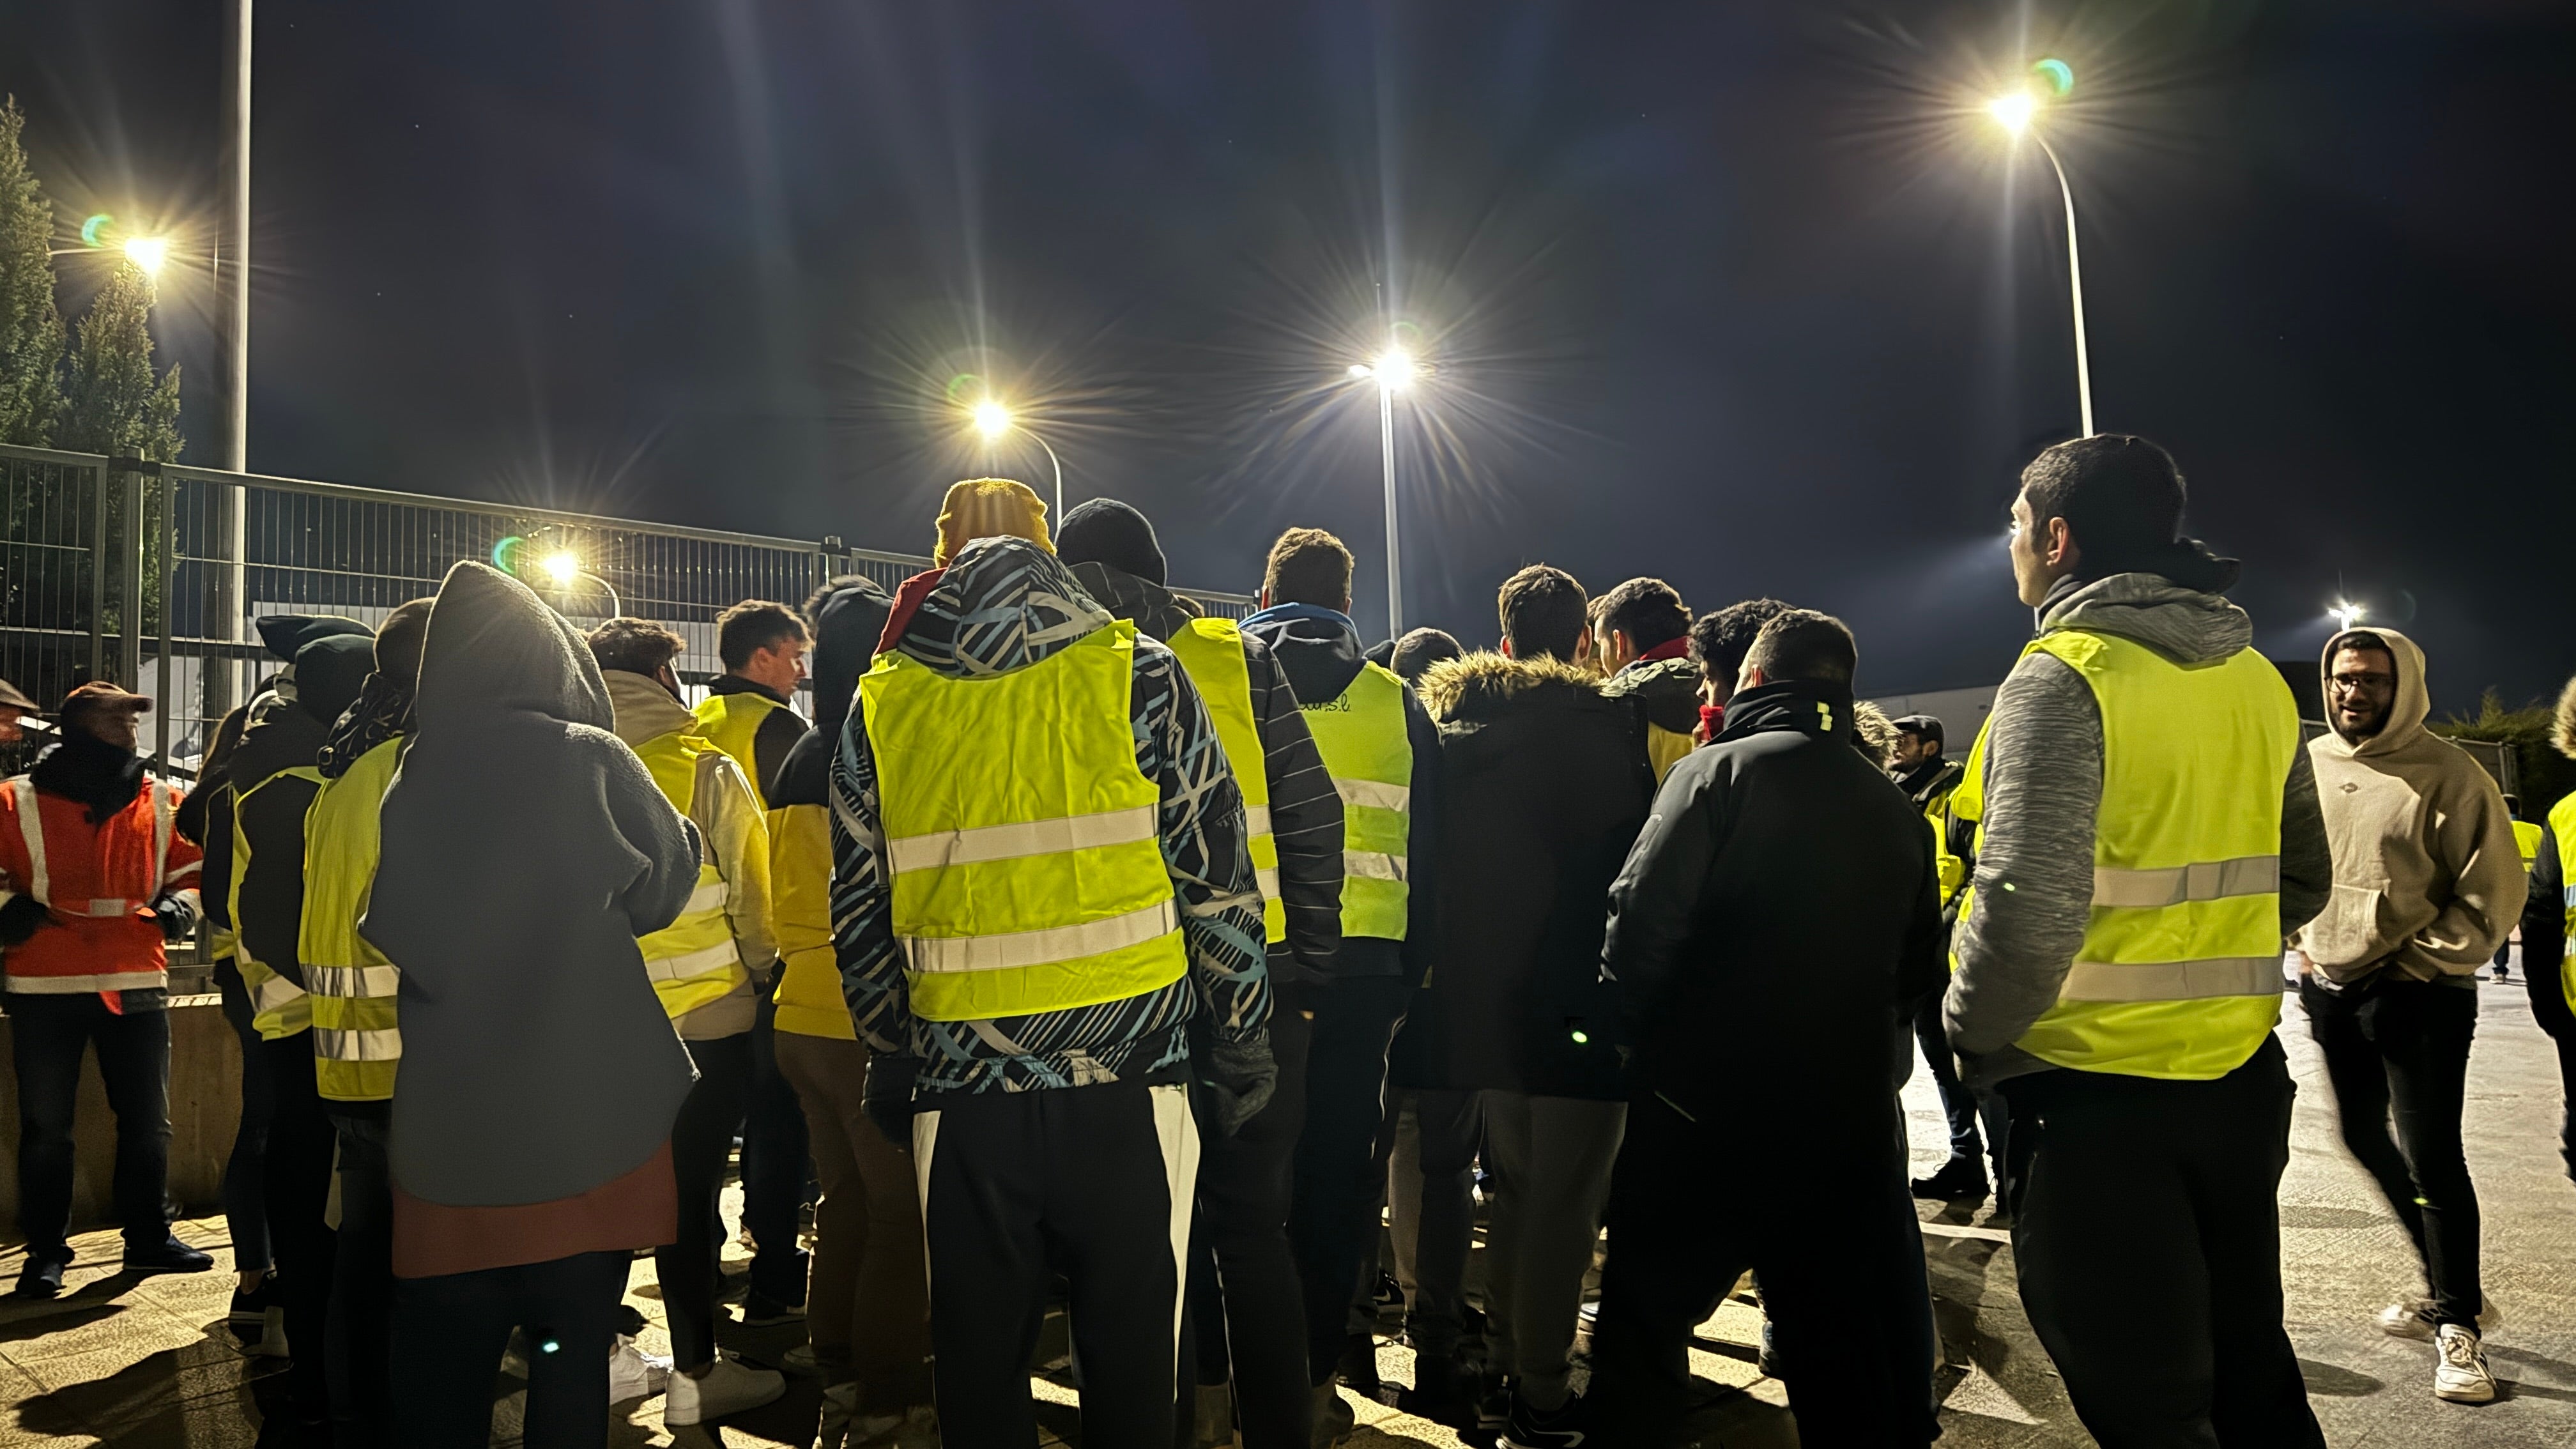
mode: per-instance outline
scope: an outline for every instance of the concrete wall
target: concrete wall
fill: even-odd
[[[240,1047],[213,994],[174,997],[170,1007],[172,1038],[171,1103],[172,1135],[167,1192],[191,1216],[213,1211],[239,1118]],[[116,1127],[92,1053],[84,1062],[81,1093],[76,1111],[76,1156],[73,1225],[75,1230],[112,1225],[110,1188]],[[0,1030],[0,1242],[23,1242],[16,1222],[18,1117],[13,1048],[10,1033]]]

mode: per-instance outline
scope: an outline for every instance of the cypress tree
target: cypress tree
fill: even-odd
[[[64,330],[55,300],[49,250],[54,228],[53,212],[28,164],[21,144],[24,116],[12,96],[0,104],[0,443],[47,446],[64,404],[57,375],[64,355]]]
[[[155,291],[151,279],[138,265],[119,259],[107,283],[78,325],[68,364],[67,403],[58,446],[72,450],[174,462],[181,448],[179,370],[175,365],[156,377],[152,366],[153,345],[147,322]]]

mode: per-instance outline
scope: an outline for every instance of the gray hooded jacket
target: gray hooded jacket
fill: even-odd
[[[1999,689],[1985,736],[1983,836],[1974,871],[1975,898],[1952,939],[1957,966],[1944,1006],[1948,1034],[1973,1083],[1987,1083],[2049,1067],[2013,1045],[2054,1003],[2084,937],[2094,890],[2094,846],[2102,786],[2103,734],[2097,702],[2081,676],[2055,656],[2033,651],[2022,658]],[[2184,588],[2157,574],[2122,572],[2095,580],[2060,579],[2039,609],[2041,630],[2079,628],[2129,638],[2181,662],[2217,661],[2250,645],[2251,618],[2221,595]],[[2283,786],[2279,902],[2284,936],[2314,917],[2328,899],[2333,873],[2308,753],[2298,750]]]
[[[533,1205],[585,1193],[643,1165],[665,1142],[695,1073],[649,981],[636,939],[675,920],[696,885],[698,840],[632,751],[614,735],[607,688],[583,637],[514,579],[470,561],[449,571],[430,616],[415,707],[416,736],[382,808],[382,856],[361,933],[402,969],[399,1003],[405,1054],[391,1110],[393,1178],[412,1196],[448,1206]]]

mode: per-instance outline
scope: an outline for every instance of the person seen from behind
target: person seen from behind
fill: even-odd
[[[2576,1180],[2576,793],[2559,799],[2547,812],[2533,862],[2521,923],[2525,983],[2534,1017],[2555,1044],[2562,1080],[2562,1157],[2572,1182]],[[2557,700],[2550,741],[2560,753],[2576,759],[2576,679],[2571,679]]]
[[[634,1251],[678,1241],[671,1133],[694,1074],[637,943],[681,918],[700,887],[697,829],[664,797],[651,771],[616,734],[608,687],[583,635],[512,577],[466,561],[449,570],[431,611],[413,709],[414,731],[380,809],[381,851],[358,934],[397,969],[402,1059],[388,1122],[388,1163],[393,1186],[394,1416],[401,1442],[416,1449],[480,1449],[490,1441],[494,1380],[514,1325],[553,1351],[531,1354],[522,1435],[528,1445],[597,1447],[608,1434],[610,1352]]]
[[[1693,737],[1698,743],[1707,743],[1722,727],[1723,708],[1736,688],[1743,660],[1764,624],[1790,610],[1790,605],[1768,597],[1742,601],[1702,615],[1690,624],[1685,655],[1698,669],[1699,723]]]
[[[2049,448],[2025,469],[2013,506],[2012,564],[2021,599],[2037,612],[2038,634],[2004,681],[1951,809],[1981,826],[1970,896],[1958,926],[1944,1021],[1969,1086],[2000,1088],[2010,1107],[2013,1239],[2023,1305],[2088,1431],[2112,1446],[2323,1445],[2284,1325],[2277,1195],[2287,1161],[2292,1086],[2278,1040],[2281,940],[2323,906],[2332,872],[2293,701],[2277,670],[2253,648],[2251,619],[2223,596],[2239,567],[2179,533],[2186,487],[2170,456],[2143,438],[2100,434]]]
[[[2291,937],[2300,996],[2334,1091],[2344,1143],[2373,1178],[2414,1242],[2430,1295],[2393,1304],[2379,1315],[2385,1332],[2435,1342],[2434,1394],[2445,1401],[2485,1403],[2497,1392],[2482,1351],[2478,1206],[2461,1139],[2468,1060],[2478,1012],[2477,976],[2522,916],[2527,878],[2498,785],[2466,751],[2424,729],[2430,694],[2421,647],[2393,629],[2346,630],[2328,641],[2320,663],[2330,732],[2308,743],[2335,871],[2328,906]]]
[[[1644,716],[1648,751],[1659,780],[1693,748],[1701,701],[1697,694],[1701,671],[1688,657],[1691,614],[1676,590],[1660,579],[1634,577],[1599,599],[1591,649],[1609,680],[1607,694],[1635,701]]]
[[[1265,1036],[1272,1005],[1245,810],[1207,709],[1169,650],[1097,607],[1049,550],[1021,537],[982,537],[962,546],[860,685],[831,773],[835,945],[855,1026],[871,1046],[871,1109],[910,1134],[926,1229],[939,1431],[951,1449],[1023,1449],[1037,1438],[1027,1371],[1051,1274],[1069,1278],[1085,1443],[1147,1446],[1171,1441],[1184,1269],[1200,1143],[1187,1096],[1194,1037],[1213,1043],[1205,1070],[1226,1098],[1225,1131],[1259,1114],[1275,1082]]]

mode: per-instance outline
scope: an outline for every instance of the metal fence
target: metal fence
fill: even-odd
[[[618,612],[659,621],[689,640],[680,671],[694,683],[718,673],[714,618],[745,598],[798,603],[827,578],[863,574],[890,589],[931,562],[923,556],[850,547],[837,537],[806,541],[424,496],[347,485],[0,446],[0,675],[43,704],[89,679],[107,679],[157,701],[144,738],[165,771],[190,774],[215,723],[278,666],[259,644],[253,620],[271,614],[330,613],[373,624],[401,602],[433,593],[448,568],[463,559],[508,563],[570,620],[586,625]],[[1254,603],[1245,594],[1189,590],[1208,613],[1240,618]],[[28,746],[0,746],[0,771],[23,769]],[[567,560],[560,582],[543,564]]]

